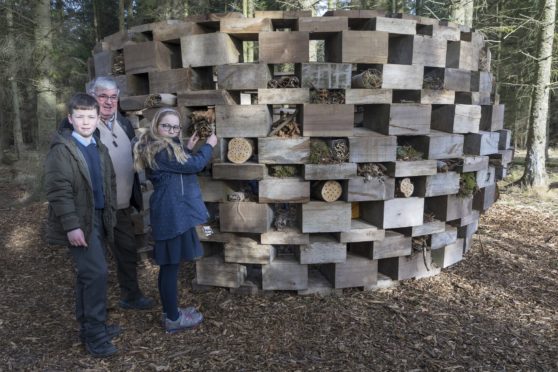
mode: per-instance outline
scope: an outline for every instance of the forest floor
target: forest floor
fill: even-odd
[[[82,371],[271,370],[295,370],[461,371],[558,370],[558,189],[536,194],[514,189],[501,192],[501,198],[481,219],[479,231],[465,259],[434,277],[401,282],[397,287],[373,291],[350,289],[334,296],[300,296],[286,291],[256,296],[239,296],[217,288],[202,293],[192,292],[193,265],[185,265],[181,273],[181,303],[196,305],[205,316],[204,324],[193,330],[167,335],[160,329],[160,307],[150,311],[123,311],[118,306],[118,289],[112,261],[109,283],[109,319],[123,328],[124,333],[114,341],[120,353],[108,359],[99,360],[88,356],[78,339],[77,325],[73,317],[73,273],[66,249],[47,246],[42,238],[47,203],[25,201],[29,191],[3,166],[0,175],[0,370]],[[141,269],[141,283],[147,295],[158,299],[156,287],[157,266],[144,260]]]

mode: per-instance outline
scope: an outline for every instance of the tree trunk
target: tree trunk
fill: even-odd
[[[119,0],[119,31],[121,32],[125,30],[125,9],[124,0]]]
[[[467,26],[472,27],[473,23],[474,4],[474,0],[454,0],[452,7],[452,17],[455,22]]]
[[[248,41],[243,43],[244,62],[254,62],[254,41]],[[254,0],[243,0],[243,8],[242,8],[244,16],[248,18],[254,18]]]
[[[530,124],[528,133],[527,152],[524,174],[522,178],[522,183],[529,186],[545,186],[548,181],[545,164],[546,132],[549,108],[549,88],[551,80],[552,53],[555,24],[556,0],[545,0],[543,4],[542,22],[539,39],[538,58],[536,76],[536,84],[533,93],[532,107],[530,113]]]
[[[23,141],[20,108],[20,94],[16,79],[17,73],[17,66],[18,62],[16,58],[16,54],[13,31],[14,28],[13,23],[13,14],[12,10],[13,2],[9,2],[5,8],[6,10],[6,19],[8,31],[7,34],[7,45],[6,47],[9,58],[9,71],[10,71],[8,79],[10,83],[10,87],[12,98],[13,124],[12,128],[13,130],[13,141],[16,155],[19,159],[23,151]]]
[[[98,18],[98,14],[97,9],[96,0],[92,0],[93,14],[93,25],[95,36],[95,41],[98,42],[100,41],[100,35]]]
[[[37,67],[37,123],[38,121],[37,140],[38,148],[42,150],[47,149],[50,141],[50,134],[56,127],[56,97],[55,88],[50,75],[55,69],[52,63],[51,53],[52,49],[52,32],[50,0],[37,0],[35,11],[35,52],[40,62]]]

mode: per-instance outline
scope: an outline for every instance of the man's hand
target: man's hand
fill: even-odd
[[[87,247],[87,243],[85,239],[84,234],[81,228],[79,228],[71,231],[67,232],[67,237],[71,245],[76,247],[81,246]]]

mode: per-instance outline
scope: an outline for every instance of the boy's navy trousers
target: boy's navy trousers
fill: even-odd
[[[88,340],[95,341],[106,337],[106,332],[107,284],[108,272],[105,254],[106,250],[105,248],[102,210],[95,210],[94,222],[92,232],[87,247],[69,247],[70,252],[73,260],[76,274],[75,295],[75,304],[76,318],[80,325],[80,333]]]

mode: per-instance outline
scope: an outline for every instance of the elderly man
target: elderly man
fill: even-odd
[[[132,206],[141,211],[142,207],[142,198],[138,176],[134,171],[131,141],[135,135],[131,123],[117,112],[119,91],[116,81],[110,77],[98,77],[89,84],[88,93],[95,97],[100,107],[100,115],[101,123],[97,126],[101,141],[107,147],[116,175],[117,197],[117,223],[114,230],[114,243],[112,250],[117,266],[117,273],[121,294],[120,307],[127,309],[139,309],[143,310],[152,308],[155,304],[153,300],[144,296],[139,287],[137,276],[137,251],[131,218]],[[70,124],[65,119],[60,125],[66,127]]]

